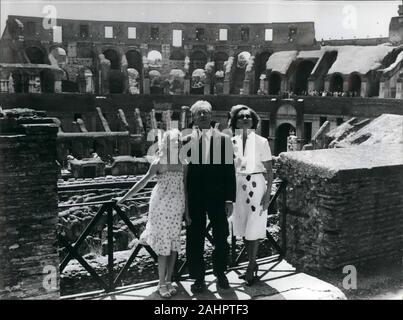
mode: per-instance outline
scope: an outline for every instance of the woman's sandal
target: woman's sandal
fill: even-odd
[[[245,275],[245,279],[247,283],[248,287],[249,286],[253,285],[256,280],[258,279],[257,274],[258,270],[258,266],[256,262],[252,264],[249,264],[248,266]]]
[[[157,291],[160,296],[161,297],[165,299],[167,299],[171,298],[171,294],[169,290],[167,285],[158,285],[157,290],[159,291]]]
[[[178,291],[177,290],[172,284],[171,282],[167,282],[167,284],[166,282],[167,288],[171,296],[171,297],[177,294]]]

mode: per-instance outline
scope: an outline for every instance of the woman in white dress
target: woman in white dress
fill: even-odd
[[[259,240],[266,238],[267,214],[267,209],[270,201],[271,187],[273,179],[272,162],[272,157],[268,141],[267,139],[255,133],[259,123],[259,118],[255,111],[244,105],[237,105],[232,108],[231,128],[234,134],[232,140],[234,148],[236,177],[237,183],[236,200],[234,207],[232,219],[234,236],[241,237],[245,240],[249,263],[245,275],[243,276],[250,286],[255,281],[258,268],[256,261],[257,251],[258,253]]]
[[[169,159],[173,159],[168,152],[178,152],[179,148],[180,132],[176,129],[165,132],[162,142],[159,148],[160,151],[159,156],[150,166],[149,170],[145,176],[138,182],[122,197],[117,199],[117,204],[122,203],[131,197],[143,188],[152,177],[156,176],[157,182],[151,194],[147,225],[140,237],[140,243],[150,246],[158,256],[158,265],[159,279],[158,292],[162,298],[169,298],[177,293],[177,289],[172,284],[172,276],[177,254],[180,249],[180,236],[183,218],[185,211],[185,197],[184,182],[186,167],[180,163],[179,159],[173,164],[169,162]]]

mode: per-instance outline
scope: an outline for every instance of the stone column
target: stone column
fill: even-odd
[[[180,128],[178,129],[182,130],[186,129],[188,125],[188,120],[187,116],[189,108],[188,106],[182,106],[181,109],[181,113]]]
[[[190,80],[189,78],[185,78],[184,81],[184,94],[189,94],[190,92]]]
[[[329,91],[330,86],[330,82],[327,78],[324,83],[324,91]]]
[[[0,299],[58,299],[60,295],[59,259],[57,243],[58,205],[57,185],[58,173],[58,167],[56,163],[56,137],[58,129],[51,119],[45,118],[32,118],[39,113],[32,112],[32,117],[20,118],[17,111],[13,115],[0,118]]]
[[[311,92],[315,91],[315,80],[313,79],[308,79],[308,93]]]
[[[8,79],[0,79],[0,92],[3,93],[8,93],[9,89],[8,91]]]
[[[401,99],[403,98],[402,87],[402,80],[400,79],[398,79],[396,83],[396,99]]]
[[[93,79],[93,75],[88,73],[85,73],[85,92],[88,93],[94,93]]]
[[[210,83],[205,83],[204,86],[204,90],[203,94],[206,95],[210,95]]]
[[[228,79],[224,79],[224,81],[223,94],[224,94],[228,95],[230,92],[230,80]]]
[[[62,93],[62,79],[63,73],[61,72],[57,72],[55,73],[54,74],[54,80],[55,78],[54,85],[54,92],[57,93]]]
[[[363,97],[367,97],[368,95],[367,89],[368,83],[367,81],[362,81],[361,86],[361,91],[360,96]]]
[[[348,92],[349,90],[349,82],[348,78],[343,78],[343,92]]]
[[[381,81],[383,82],[380,82],[379,93],[379,98],[386,98],[387,96],[386,89],[386,85],[385,81]]]
[[[143,94],[150,94],[150,79],[148,78],[144,78],[143,81]]]
[[[283,92],[287,91],[287,81],[284,77],[281,81],[281,92]]]
[[[244,80],[243,83],[243,95],[249,95],[250,93],[250,80],[246,79],[248,80]]]

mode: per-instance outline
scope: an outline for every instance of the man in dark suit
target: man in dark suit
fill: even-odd
[[[187,229],[187,237],[186,252],[190,275],[195,281],[192,287],[193,292],[200,293],[206,288],[204,277],[205,277],[204,246],[207,213],[212,226],[214,250],[212,256],[214,273],[217,278],[217,285],[223,289],[228,289],[229,285],[226,275],[229,246],[227,239],[229,235],[229,230],[227,217],[232,214],[232,204],[235,200],[236,188],[235,171],[233,161],[233,154],[232,143],[229,136],[223,134],[211,127],[212,106],[208,101],[197,101],[190,109],[193,118],[195,129],[189,142],[192,144],[190,162],[187,168],[186,185],[188,212],[191,222]]]

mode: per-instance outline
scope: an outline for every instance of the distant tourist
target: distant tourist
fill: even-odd
[[[237,189],[236,187],[236,200],[234,207],[232,218],[234,236],[243,237],[246,243],[248,258],[249,263],[246,272],[242,277],[251,285],[255,282],[258,269],[256,260],[259,243],[259,239],[266,239],[267,211],[270,200],[273,177],[272,164],[272,157],[268,141],[267,139],[255,133],[259,123],[259,118],[255,111],[244,105],[238,105],[233,108],[231,123],[231,127],[235,135],[232,139],[234,148]]]
[[[181,163],[171,164],[167,150],[179,150],[180,132],[175,128],[164,133],[158,157],[151,165],[146,175],[138,182],[121,198],[116,198],[118,205],[129,199],[143,188],[149,182],[152,177],[156,176],[157,182],[152,192],[150,200],[148,218],[145,230],[140,237],[140,244],[149,245],[158,255],[158,270],[159,276],[158,293],[163,298],[169,298],[177,293],[177,289],[172,283],[172,276],[177,254],[180,249],[180,236],[182,223],[185,210],[184,167]]]

